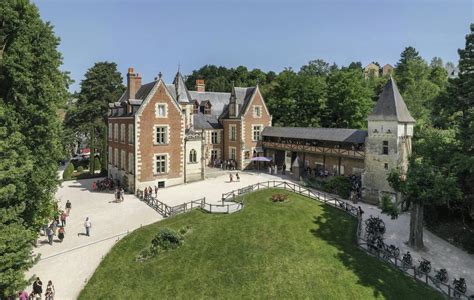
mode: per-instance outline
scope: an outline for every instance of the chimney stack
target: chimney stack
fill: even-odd
[[[128,99],[135,99],[136,93],[141,86],[141,75],[138,73],[134,73],[134,68],[130,67],[129,69],[128,67],[127,79]]]
[[[197,79],[196,82],[196,91],[199,92],[205,92],[205,81],[201,79]]]

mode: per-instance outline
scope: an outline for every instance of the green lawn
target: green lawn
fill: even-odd
[[[118,243],[105,258],[80,295],[79,299],[120,299],[231,298],[236,299],[267,298],[290,299],[300,298],[323,299],[444,299],[439,294],[362,252],[354,245],[356,220],[336,209],[295,194],[290,194],[289,201],[282,203],[271,203],[270,197],[274,190],[265,190],[246,195],[246,205],[243,211],[230,215],[213,215],[195,211],[168,219],[137,230]],[[183,246],[142,263],[136,263],[135,258],[140,251],[148,245],[159,227],[169,227],[177,230],[186,225],[191,226],[191,232],[187,234]]]

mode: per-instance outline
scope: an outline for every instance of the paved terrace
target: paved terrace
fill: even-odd
[[[122,238],[126,232],[163,219],[158,213],[132,195],[125,195],[125,201],[121,203],[113,203],[114,197],[112,193],[91,192],[90,187],[94,180],[66,181],[58,191],[56,196],[60,201],[60,207],[64,207],[65,202],[69,199],[72,204],[72,210],[67,222],[65,239],[63,243],[54,242],[52,247],[46,243],[47,237],[40,237],[35,253],[41,253],[43,259],[39,262],[27,273],[28,277],[34,274],[39,275],[45,286],[48,280],[52,280],[56,289],[56,299],[75,299],[85,284],[86,280],[91,277],[101,260],[116,242],[117,238]],[[206,202],[220,204],[221,194],[226,192],[259,182],[271,180],[283,180],[279,177],[263,173],[255,173],[239,172],[241,178],[239,182],[229,182],[229,171],[212,175],[216,176],[206,180],[163,189],[158,192],[158,199],[171,206],[201,198],[206,196]],[[466,278],[469,293],[474,293],[474,256],[460,250],[425,230],[425,243],[428,251],[420,253],[410,250],[416,263],[421,255],[432,262],[432,266],[437,269],[444,267],[448,270],[451,282],[454,277],[462,277]],[[387,230],[385,236],[386,242],[396,244],[404,252],[409,248],[403,243],[407,240],[409,225],[409,214],[402,214],[398,220],[391,220],[388,216],[382,215],[376,207],[361,203],[365,219],[371,215],[378,215],[385,220]],[[83,222],[86,217],[90,217],[92,221],[91,237],[87,237],[79,234],[84,233]]]

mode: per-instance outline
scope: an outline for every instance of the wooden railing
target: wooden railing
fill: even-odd
[[[360,208],[346,202],[330,194],[311,189],[294,183],[283,181],[268,181],[251,185],[222,194],[222,201],[237,201],[238,197],[248,193],[262,189],[274,188],[278,188],[290,191],[298,194],[324,203],[346,212],[353,217],[357,218],[356,241],[359,248],[370,255],[378,258],[396,268],[407,273],[418,281],[423,283],[440,292],[449,299],[472,299],[464,293],[459,292],[449,284],[444,283],[438,280],[434,277],[424,273],[417,272],[415,266],[407,267],[403,266],[401,259],[394,257],[389,253],[383,249],[379,249],[375,251],[368,247],[367,242],[362,236],[362,231],[363,225],[362,212]],[[453,296],[456,290],[457,297]]]
[[[301,152],[320,154],[330,154],[338,156],[344,156],[354,158],[363,159],[365,158],[365,154],[364,150],[352,150],[341,148],[336,148],[317,146],[313,146],[301,144],[292,144],[273,142],[267,141],[263,141],[262,145],[266,148],[282,150]]]

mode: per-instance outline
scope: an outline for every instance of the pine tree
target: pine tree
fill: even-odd
[[[402,93],[406,88],[409,83],[414,79],[410,77],[407,73],[409,72],[409,63],[416,61],[423,61],[421,57],[414,47],[409,46],[405,48],[401,54],[399,62],[395,65],[395,76],[397,81],[397,85]]]
[[[97,149],[100,149],[101,165],[103,169],[107,169],[107,124],[108,104],[117,101],[125,90],[122,77],[120,73],[117,69],[116,63],[108,62],[98,62],[86,72],[85,78],[81,83],[81,89],[78,95],[77,107],[69,111],[66,117],[67,121],[66,125],[69,130],[83,134],[88,137],[89,145],[91,152],[91,157],[94,157]],[[92,174],[94,171],[94,159],[91,159],[89,169]]]

